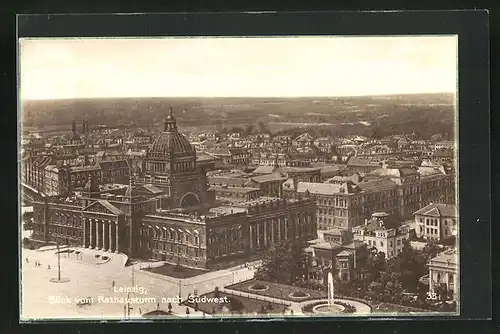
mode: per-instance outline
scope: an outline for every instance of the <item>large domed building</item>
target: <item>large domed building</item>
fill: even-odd
[[[172,113],[172,108],[169,108],[169,114],[165,120],[164,131],[160,133],[150,146],[146,154],[145,165],[145,173],[142,183],[147,184],[151,184],[158,188],[164,190],[167,195],[161,203],[162,208],[180,208],[207,206],[208,208],[212,203],[215,197],[208,190],[206,174],[203,169],[198,167],[196,161],[196,152],[184,135],[179,132],[177,127],[176,120]]]

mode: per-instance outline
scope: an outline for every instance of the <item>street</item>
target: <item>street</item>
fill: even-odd
[[[111,258],[108,262],[101,264],[81,261],[82,255],[86,259],[91,258],[93,253],[99,253],[99,251],[72,247],[72,249],[81,251],[83,255],[66,254],[62,253],[60,258],[62,279],[69,279],[69,282],[59,283],[49,282],[58,276],[56,250],[45,251],[22,249],[22,298],[21,319],[25,320],[50,318],[123,319],[127,311],[127,304],[121,302],[120,298],[126,298],[128,293],[115,291],[113,284],[118,287],[137,287],[145,293],[133,292],[129,294],[129,298],[138,298],[135,303],[130,304],[130,318],[136,318],[147,312],[159,309],[167,312],[168,300],[179,296],[185,299],[189,293],[194,294],[196,289],[199,295],[211,291],[217,286],[222,287],[240,281],[251,279],[254,271],[240,267],[212,272],[186,279],[169,278],[161,275],[139,270],[140,263],[124,268],[125,256],[120,254],[101,253]],[[172,313],[185,317],[186,307],[172,304]],[[89,299],[93,304],[77,306],[77,302],[82,299]],[[197,315],[195,311],[190,309],[190,317]],[[35,266],[35,261],[40,262],[40,266]]]

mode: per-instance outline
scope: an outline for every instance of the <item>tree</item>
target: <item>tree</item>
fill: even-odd
[[[307,246],[302,242],[289,242],[289,241],[274,245],[264,256],[263,263],[259,268],[255,275],[256,279],[273,282],[294,285],[299,284],[303,279],[306,273],[306,265],[305,261],[306,255],[303,249]]]

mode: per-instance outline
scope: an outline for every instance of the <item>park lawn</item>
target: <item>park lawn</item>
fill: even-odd
[[[323,291],[312,290],[305,288],[297,287],[281,284],[252,279],[247,281],[242,282],[225,287],[225,289],[229,289],[259,295],[276,298],[277,299],[295,302],[299,302],[317,299],[320,298],[327,298],[327,293]],[[259,283],[267,286],[270,288],[268,290],[262,291],[251,290],[248,288],[257,283]],[[293,298],[288,296],[297,291],[301,291],[306,293],[310,295],[310,296],[302,298]]]
[[[181,267],[167,263],[163,265],[158,267],[144,268],[141,269],[143,270],[159,274],[170,277],[177,278],[181,279],[194,277],[203,274],[207,272],[205,271],[191,268]]]
[[[254,299],[246,297],[238,296],[222,292],[219,292],[219,298],[224,298],[225,296],[238,299],[242,303],[243,307],[239,312],[240,314],[247,315],[251,315],[257,313],[261,311],[263,307],[267,309],[267,314],[283,314],[287,306]],[[198,311],[207,313],[208,314],[223,314],[222,310],[223,304],[219,303],[211,302],[200,302],[197,307]],[[214,291],[206,294],[199,296],[200,298],[204,296],[208,298],[214,298]],[[194,307],[194,305],[190,303],[186,300],[181,304],[187,306]],[[269,305],[273,308],[268,309]]]

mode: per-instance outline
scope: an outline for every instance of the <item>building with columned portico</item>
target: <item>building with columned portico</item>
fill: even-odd
[[[92,173],[85,176],[85,186],[74,191],[70,196],[52,196],[39,192],[34,200],[33,239],[98,249],[104,252],[121,252],[133,257],[154,258],[185,266],[211,269],[225,266],[260,254],[277,242],[293,239],[311,240],[316,238],[316,201],[308,197],[289,199],[277,197],[261,197],[248,199],[240,197],[222,203],[215,200],[215,191],[208,185],[206,172],[214,168],[210,161],[198,161],[196,152],[185,137],[177,130],[177,122],[170,109],[163,130],[148,148],[144,160],[144,169],[140,174],[131,175],[129,184],[105,184]]]

